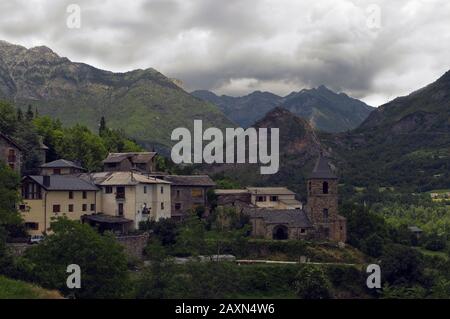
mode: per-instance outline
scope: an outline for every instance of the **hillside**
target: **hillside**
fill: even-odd
[[[245,96],[239,97],[233,97],[224,95],[218,96],[212,92],[203,90],[191,92],[194,96],[217,105],[230,119],[244,127],[250,126],[257,121],[264,117],[267,112],[278,106],[282,107],[299,116],[308,120],[312,126],[319,130],[327,132],[340,132],[354,129],[364,121],[373,109],[373,108],[358,100],[352,98],[343,93],[338,94],[330,90],[324,86],[312,89],[305,89],[298,92],[294,92],[284,97],[279,96],[268,92],[263,92],[257,91]]]
[[[0,276],[0,299],[63,299],[59,292],[47,290],[31,284],[20,281],[15,280]]]
[[[407,96],[398,98],[380,107],[373,112],[362,125],[352,132],[334,135],[321,135],[324,142],[332,148],[344,171],[343,177],[350,183],[356,185],[366,185],[370,184],[393,185],[408,187],[421,191],[437,188],[447,188],[450,182],[450,72],[448,72],[435,82]]]
[[[243,164],[235,165],[229,164],[217,165],[214,167],[208,166],[203,169],[213,175],[220,176],[224,175],[238,182],[242,185],[251,186],[262,186],[266,185],[277,186],[289,186],[292,190],[296,191],[300,194],[305,194],[305,181],[304,177],[311,171],[314,164],[321,151],[323,151],[322,146],[310,124],[303,119],[282,108],[277,107],[271,111],[262,119],[252,126],[256,128],[279,128],[280,132],[280,168],[278,173],[271,175],[261,175],[259,169],[259,164]]]
[[[29,49],[0,40],[0,98],[14,101],[16,105],[23,107],[30,105],[38,110],[41,115],[48,115],[60,119],[65,126],[77,123],[85,124],[92,129],[97,129],[101,116],[105,116],[110,127],[123,129],[127,134],[148,148],[158,145],[167,146],[171,145],[170,136],[172,129],[179,127],[193,127],[193,119],[203,119],[204,126],[229,127],[233,125],[216,106],[193,97],[183,90],[170,79],[153,69],[135,70],[124,73],[115,73],[98,69],[87,64],[71,62],[69,59],[59,56],[49,48],[41,46]]]

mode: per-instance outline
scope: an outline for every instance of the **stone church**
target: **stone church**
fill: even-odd
[[[271,239],[310,239],[327,240],[339,242],[346,242],[346,219],[342,216],[338,214],[338,179],[331,169],[328,160],[321,155],[318,159],[312,172],[307,178],[307,205],[301,209],[287,209],[279,210],[250,207],[243,208],[243,211],[249,215],[252,226],[252,235],[255,237]]]

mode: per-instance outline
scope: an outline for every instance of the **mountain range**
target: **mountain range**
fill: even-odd
[[[322,85],[321,87],[310,89],[304,89],[298,92],[293,92],[284,97],[268,92],[256,91],[248,95],[240,97],[235,97],[224,95],[219,96],[210,91],[200,90],[192,92],[194,96],[217,105],[231,120],[244,127],[250,126],[263,117],[268,112],[276,107],[281,107],[288,110],[293,113],[308,120],[314,128],[326,132],[341,132],[353,129],[360,125],[364,121],[374,108],[359,100],[350,97],[344,93],[336,93]]]
[[[154,69],[136,70],[123,73],[115,73],[98,69],[86,64],[73,62],[66,58],[59,56],[49,48],[42,46],[29,49],[0,40],[0,98],[12,101],[18,106],[23,108],[30,105],[42,115],[48,115],[60,119],[65,126],[80,123],[96,130],[101,117],[105,116],[109,127],[122,129],[129,136],[149,149],[156,147],[166,148],[172,144],[170,140],[171,132],[174,128],[181,127],[193,128],[193,119],[202,119],[204,127],[214,126],[220,128],[235,126],[216,106],[194,97],[182,89],[173,81]]]

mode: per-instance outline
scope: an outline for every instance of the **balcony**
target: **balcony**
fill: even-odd
[[[123,201],[125,200],[125,193],[116,193],[116,200]]]

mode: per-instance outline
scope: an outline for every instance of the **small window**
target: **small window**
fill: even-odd
[[[105,193],[107,194],[111,194],[113,192],[113,188],[110,186],[106,186],[105,189]]]
[[[164,202],[161,202],[161,210],[164,210]]]
[[[305,234],[306,232],[307,231],[303,228],[301,228],[300,231],[301,234]]]
[[[323,194],[328,194],[329,188],[328,182],[323,182]]]
[[[61,173],[61,169],[57,168],[53,169],[53,174],[56,175],[60,175]]]
[[[177,190],[176,193],[176,197],[179,198],[180,196],[180,190]]]
[[[19,210],[23,212],[26,211],[26,205],[22,204],[20,205],[19,206]]]
[[[270,201],[274,202],[278,201],[278,196],[270,196]]]
[[[257,196],[256,201],[258,202],[262,202],[266,201],[266,196]]]
[[[61,211],[60,205],[53,205],[53,213],[60,213]]]
[[[74,205],[73,204],[69,204],[68,207],[68,211],[70,212],[74,212]]]
[[[73,191],[69,191],[69,199],[73,199],[74,198],[73,193]]]
[[[324,222],[328,222],[329,214],[329,213],[328,209],[323,209],[323,216]]]
[[[90,206],[90,210],[93,211],[97,210],[96,209],[96,205],[95,204],[91,204]]]
[[[180,210],[181,208],[181,203],[175,203],[175,210]]]
[[[192,189],[191,192],[192,197],[199,198],[201,198],[203,195],[202,189]]]
[[[145,195],[147,192],[147,186],[144,186],[143,191]]]
[[[118,206],[118,214],[119,216],[123,216],[124,214],[124,207],[123,203],[119,203]]]
[[[85,191],[83,191],[82,196],[83,199],[86,199],[87,197],[87,192]]]
[[[82,211],[85,212],[87,211],[87,204],[82,204]]]
[[[25,228],[29,230],[38,230],[39,228],[39,223],[30,222],[26,222],[25,224]]]
[[[162,186],[161,185],[160,190],[161,194],[165,193],[164,192],[164,187]]]

